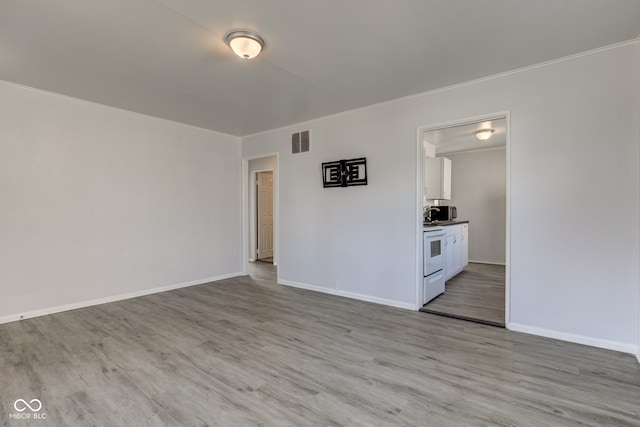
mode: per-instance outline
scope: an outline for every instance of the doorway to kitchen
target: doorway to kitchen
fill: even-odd
[[[436,292],[436,297],[427,289],[429,281],[425,269],[418,275],[419,283],[417,287],[418,309],[425,312],[502,327],[508,324],[509,293],[508,178],[508,155],[509,151],[508,112],[450,123],[421,127],[418,131],[419,168],[421,181],[418,197],[419,219],[419,236],[426,231],[441,230],[445,234],[442,238],[444,259],[443,270],[446,280],[443,292]],[[421,241],[421,258],[419,265],[423,268],[430,253]]]

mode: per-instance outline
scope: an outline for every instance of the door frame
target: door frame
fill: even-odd
[[[511,131],[510,110],[446,122],[436,123],[418,126],[416,147],[417,161],[415,222],[416,228],[416,310],[421,309],[423,274],[423,189],[424,159],[423,132],[476,123],[490,120],[505,119],[507,124],[506,137],[506,209],[505,274],[505,327],[510,330],[511,273],[511,255],[510,251],[511,243],[511,236],[510,232],[511,224],[511,139],[510,135]]]
[[[272,157],[275,157],[276,163],[275,169],[267,169],[259,171],[273,171],[273,198],[274,196],[273,207],[274,220],[273,231],[274,246],[273,263],[275,267],[278,263],[279,259],[279,158],[279,154],[276,152],[253,156],[247,156],[242,158],[242,175],[241,179],[242,193],[241,199],[242,219],[242,241],[240,258],[242,261],[242,268],[243,274],[247,274],[247,265],[250,261],[251,241],[251,228],[255,229],[256,225],[249,223],[251,209],[255,210],[255,199],[250,198],[250,191],[249,186],[255,185],[256,173],[249,174],[249,161]],[[257,232],[253,235],[257,237]],[[258,170],[253,172],[259,172]]]

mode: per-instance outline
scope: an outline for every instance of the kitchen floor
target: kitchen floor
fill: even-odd
[[[445,283],[445,292],[422,307],[420,311],[452,317],[501,327],[505,327],[505,266],[476,263],[469,263],[462,272]]]

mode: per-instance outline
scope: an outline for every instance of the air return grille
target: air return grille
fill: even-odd
[[[292,154],[296,154],[310,151],[310,131],[303,131],[296,133],[292,134]]]

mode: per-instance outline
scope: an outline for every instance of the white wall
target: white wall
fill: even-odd
[[[379,115],[366,115],[355,120],[349,114],[315,122],[311,128],[311,152],[300,155],[290,155],[290,134],[309,127],[290,127],[243,139],[243,157],[252,157],[256,154],[279,152],[279,206],[280,239],[278,275],[280,282],[309,287],[319,287],[327,292],[357,294],[390,303],[413,308],[415,280],[415,247],[402,244],[407,236],[412,236],[415,228],[415,215],[409,201],[415,209],[415,166],[399,170],[391,169],[406,160],[414,159],[415,148],[415,129],[407,128],[406,134],[413,137],[413,144],[396,144],[393,130],[379,124],[388,120],[388,113],[382,110]],[[366,156],[370,185],[344,188],[322,188],[321,162],[353,158]],[[408,180],[406,186],[398,186],[397,175]],[[379,140],[389,136],[388,145],[380,147]]]
[[[639,115],[638,98],[639,50],[637,41],[558,62],[289,127],[243,138],[243,156],[280,152],[280,277],[281,282],[315,287],[321,290],[416,307],[416,179],[416,127],[429,126],[510,110],[511,316],[511,328],[627,351],[638,348],[638,281]],[[321,162],[367,156],[370,185],[361,187],[322,189],[320,169]],[[312,154],[299,157],[288,154],[290,134],[303,126],[312,130]],[[616,201],[616,217],[610,225],[595,220],[593,214],[598,197]],[[541,215],[548,205],[561,214],[551,217]]]
[[[235,274],[241,271],[240,142],[238,138],[5,83],[0,83],[0,247],[0,321],[16,320],[20,315],[30,316],[124,295],[146,293],[160,287],[169,287]],[[166,277],[169,268],[172,277]]]
[[[276,156],[270,156],[257,159],[248,160],[248,172],[247,181],[249,184],[249,213],[248,217],[249,241],[248,253],[249,261],[255,261],[256,257],[257,240],[256,195],[256,178],[255,174],[257,171],[274,170],[274,184],[277,184],[277,160]],[[276,224],[277,218],[274,217],[274,246],[275,246],[275,235],[277,230]],[[274,264],[277,264],[277,252],[275,247],[274,248]],[[274,196],[277,189],[278,188],[274,188]],[[274,216],[275,214],[275,203],[274,205]]]
[[[458,219],[470,221],[469,230],[469,261],[505,264],[506,220],[506,148],[485,150],[456,153],[449,153],[444,156],[452,161],[452,197],[450,204],[458,208]]]

